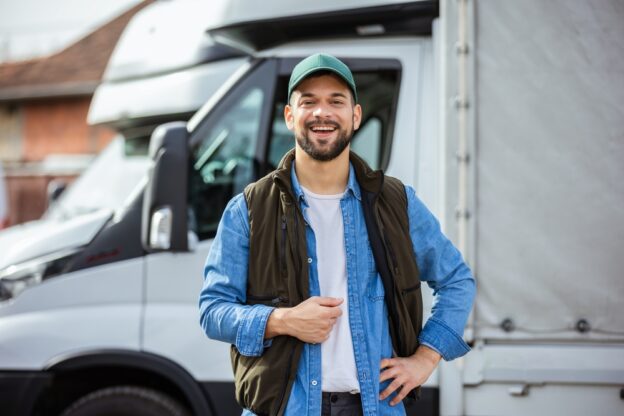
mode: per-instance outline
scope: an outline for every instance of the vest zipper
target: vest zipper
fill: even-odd
[[[271,303],[275,305],[279,304],[280,303],[288,303],[288,298],[281,297],[277,297],[273,299],[272,299]]]
[[[299,241],[298,218],[296,210],[294,212],[294,224],[295,240],[295,244],[298,245]],[[294,256],[297,262],[297,268],[299,273],[301,273],[302,269],[302,265],[301,254],[298,254]],[[299,294],[303,299],[303,294],[301,290],[301,288],[298,283],[300,279],[296,279],[297,284],[297,288],[299,292]],[[295,246],[295,252],[298,252],[298,247]]]
[[[287,236],[287,226],[286,219],[285,215],[282,215],[281,230],[280,253],[279,252],[280,260],[280,264],[282,276],[285,279],[287,275],[287,269],[285,255],[285,248]]]
[[[279,404],[278,411],[282,408],[285,397],[285,396],[289,381],[293,358],[296,348],[291,348],[290,351],[288,363],[288,367],[286,373],[285,383],[284,383]]]
[[[299,237],[297,210],[301,210],[296,201],[293,208],[294,224],[294,235],[295,241],[289,241],[293,259],[296,267],[295,273],[298,277],[303,269],[301,255],[298,251]],[[292,372],[293,359],[297,349],[297,343],[290,351],[288,361],[288,366],[284,383],[282,389],[281,396],[277,410],[278,414],[283,405],[288,388],[290,376]],[[288,271],[286,261],[286,241],[288,236],[286,216],[285,212],[282,216],[282,222],[281,226],[282,232],[282,241],[280,244],[280,249],[282,252],[282,257],[284,272],[286,277]],[[274,181],[281,191],[291,196],[290,189],[290,182],[274,174]],[[304,298],[299,280],[297,277],[295,280],[295,287],[300,297]],[[287,298],[285,301],[289,302]]]
[[[384,237],[383,237],[390,255],[394,272],[398,275],[399,271],[397,259],[391,243],[390,241],[384,233]]]
[[[289,382],[292,367],[293,359],[296,348],[291,348],[289,353],[288,366],[285,379],[282,390],[280,402],[279,403],[278,412],[282,407],[284,403],[285,397]],[[299,243],[298,217],[297,215],[296,206],[293,211],[294,217],[294,224],[295,244]],[[296,255],[292,257],[294,257],[297,264],[297,270],[300,271],[302,270],[302,264],[300,255]],[[282,230],[284,234],[286,230],[285,216],[283,216]],[[298,283],[298,279],[296,279],[295,282],[298,291],[300,295],[302,295],[301,290]]]
[[[247,298],[248,300],[259,301],[270,301],[271,304],[276,305],[282,302],[287,303],[288,303],[288,298],[279,296],[275,297],[275,295],[260,296],[248,295],[247,294]]]

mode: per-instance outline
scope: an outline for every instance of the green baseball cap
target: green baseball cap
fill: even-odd
[[[288,87],[288,101],[296,86],[301,83],[304,79],[313,74],[320,71],[329,71],[334,73],[344,81],[352,91],[355,103],[357,101],[357,97],[355,81],[351,72],[347,65],[335,57],[327,54],[317,53],[306,58],[299,62],[292,71]]]

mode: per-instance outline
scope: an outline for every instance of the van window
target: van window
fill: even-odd
[[[390,143],[394,118],[394,110],[398,96],[399,68],[395,70],[353,71],[358,91],[359,102],[362,107],[362,122],[359,129],[355,132],[351,145],[351,149],[368,162],[373,169],[383,168],[389,157]],[[286,127],[283,116],[286,100],[288,77],[283,75],[279,81],[276,90],[275,108],[271,134],[271,141],[268,147],[267,159],[270,167],[276,167],[284,154],[294,146],[295,141],[292,133]]]
[[[382,137],[382,121],[377,117],[371,117],[365,124],[361,126],[357,132],[351,145],[351,150],[363,158],[369,165],[375,169],[379,167]]]
[[[117,135],[113,141],[105,148],[82,174],[50,206],[44,214],[43,218],[61,221],[81,215],[91,213],[103,209],[113,212],[121,208],[134,193],[137,188],[143,186],[143,181],[150,165],[150,161],[146,154],[129,156],[124,149],[129,140],[121,135]]]
[[[238,85],[220,102],[195,131],[191,140],[191,159],[189,163],[189,228],[195,232],[201,240],[213,237],[225,207],[231,198],[242,191],[247,184],[255,180],[258,162],[256,156],[258,143],[262,140],[266,140],[266,134],[261,134],[268,120],[267,102],[272,96],[275,75],[266,65],[247,77],[245,81]]]
[[[209,131],[205,138],[193,152],[192,172],[195,215],[199,227],[198,234],[203,234],[215,231],[226,203],[234,195],[241,192],[248,183],[252,181],[252,169],[255,146],[258,133],[263,94],[260,89],[254,88],[241,97],[223,117],[219,119]]]

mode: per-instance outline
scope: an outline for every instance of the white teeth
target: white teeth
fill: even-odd
[[[332,131],[335,129],[332,127],[313,127],[312,130],[315,131]]]

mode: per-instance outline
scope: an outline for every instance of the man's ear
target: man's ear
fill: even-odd
[[[360,105],[361,104],[356,104],[353,108],[353,118],[354,130],[358,130],[360,126],[362,113],[362,109]]]
[[[285,123],[288,129],[292,131],[294,128],[294,119],[293,110],[289,103],[284,108],[284,117]]]

